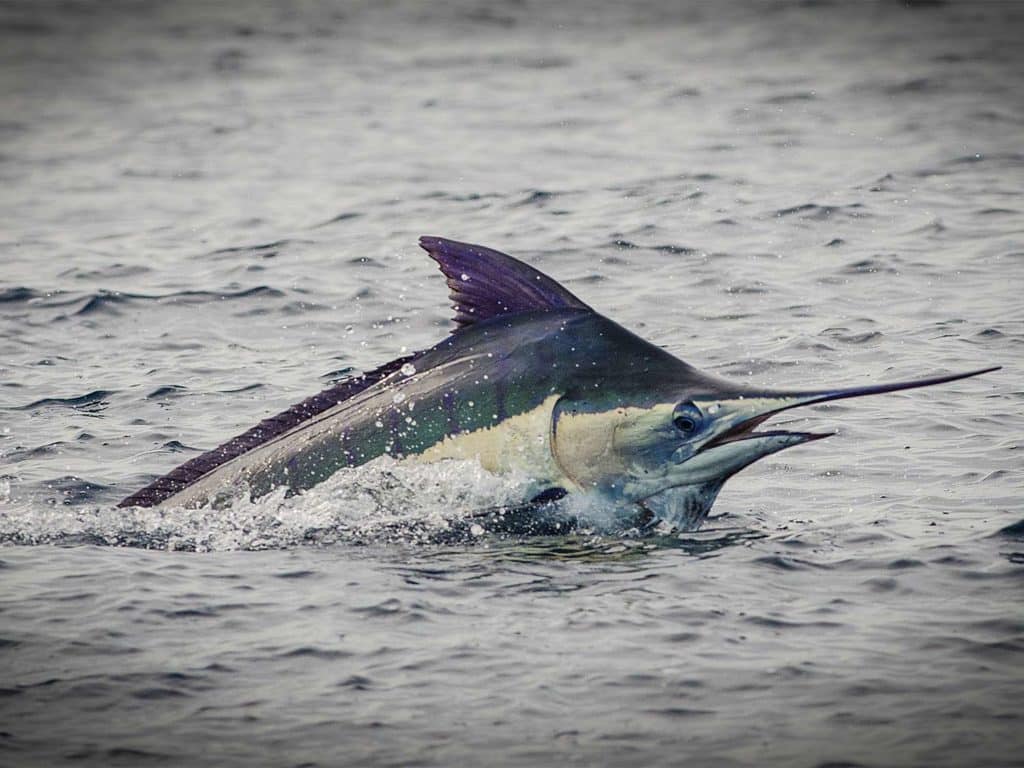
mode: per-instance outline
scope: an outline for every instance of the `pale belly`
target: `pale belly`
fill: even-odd
[[[493,426],[446,437],[421,453],[404,458],[406,462],[429,463],[450,459],[475,461],[484,469],[496,475],[511,475],[529,479],[531,488],[538,492],[556,486],[570,491],[577,490],[577,485],[564,475],[553,455],[551,441],[551,414],[558,396],[552,395],[535,408],[507,419]],[[162,503],[166,507],[193,507],[212,502],[216,505],[219,497],[232,498],[240,483],[247,483],[262,471],[283,464],[288,452],[276,449],[275,444],[268,444],[220,467]],[[261,482],[266,491],[273,489]],[[292,439],[290,449],[296,448]]]
[[[495,425],[470,432],[449,436],[421,453],[406,460],[417,462],[434,462],[446,459],[457,459],[475,461],[492,474],[528,476],[539,486],[558,486],[575,491],[575,484],[564,475],[553,455],[551,429],[553,408],[558,399],[558,395],[552,395],[532,410],[510,417]]]

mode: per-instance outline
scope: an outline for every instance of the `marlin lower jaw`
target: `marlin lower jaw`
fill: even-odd
[[[729,432],[714,438],[703,445],[696,453],[699,454],[734,443],[753,441],[768,441],[773,444],[784,443],[774,450],[776,450],[826,438],[834,435],[835,433],[792,432],[783,430],[775,430],[756,432],[752,429],[744,433]]]
[[[730,477],[761,458],[793,446],[824,438],[831,435],[800,432],[776,431],[754,432],[752,421],[762,422],[763,417],[749,421],[716,438],[687,459],[674,465],[663,479],[669,485],[638,499],[637,504],[654,518],[681,531],[697,530],[706,517],[723,485]]]
[[[704,443],[695,453],[698,454],[733,443],[755,440],[769,440],[768,445],[780,445],[766,453],[771,453],[783,448],[826,438],[836,433],[791,432],[784,430],[755,431],[759,426],[781,410],[788,408],[779,408],[757,415],[742,421]]]
[[[682,463],[676,465],[673,474],[674,484],[700,484],[718,481],[722,482],[759,459],[787,448],[823,438],[830,435],[799,432],[790,432],[782,430],[735,435],[726,440],[716,440],[713,445],[707,444],[700,450]]]

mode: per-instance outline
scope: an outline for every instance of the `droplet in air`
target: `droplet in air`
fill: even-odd
[[[461,280],[464,281],[468,281],[469,279],[469,275],[465,273],[461,273]]]
[[[415,374],[416,370],[415,366],[410,363],[405,363],[401,368],[401,373],[407,376],[411,376]]]
[[[479,524],[473,524],[470,529],[470,533],[474,536],[480,536],[484,534],[484,530]]]

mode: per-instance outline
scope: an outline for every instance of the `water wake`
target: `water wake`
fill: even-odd
[[[39,505],[14,501],[7,487],[7,500],[0,512],[0,542],[23,544],[94,544],[175,550],[208,551],[277,549],[307,544],[322,545],[337,543],[440,543],[477,538],[501,528],[506,513],[528,496],[529,478],[492,475],[473,461],[449,461],[426,465],[402,463],[386,457],[360,467],[340,471],[325,482],[298,495],[288,496],[284,488],[254,501],[240,488],[234,495],[198,509],[171,508],[59,507],[40,509]]]

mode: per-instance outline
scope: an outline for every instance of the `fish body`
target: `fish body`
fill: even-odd
[[[437,238],[421,238],[421,244],[445,272],[455,310],[456,332],[433,346],[317,395],[183,466],[124,500],[122,506],[201,506],[243,488],[255,499],[283,486],[297,493],[323,482],[341,469],[358,466],[385,455],[404,461],[475,460],[489,472],[530,477],[525,502],[578,494],[595,494],[621,511],[620,520],[655,519],[686,530],[699,526],[728,477],[765,455],[827,435],[753,430],[774,413],[801,405],[940,383],[982,372],[850,389],[798,392],[759,390],[706,374],[593,310],[552,279],[505,254],[478,246]]]
[[[659,376],[676,382],[696,372],[684,363],[595,312],[571,308],[504,315],[476,323],[421,353],[372,387],[317,414],[296,427],[226,463],[163,502],[169,506],[195,506],[242,484],[257,498],[283,485],[297,492],[317,485],[342,468],[358,466],[382,455],[425,462],[447,459],[471,459],[495,474],[519,473],[531,476],[536,494],[555,486],[572,492],[584,490],[600,470],[595,464],[612,461],[604,446],[589,446],[595,454],[582,477],[574,477],[572,457],[579,453],[579,446],[563,447],[569,470],[560,465],[554,429],[559,420],[602,420],[606,409],[587,415],[565,413],[570,394],[588,403],[608,403],[622,409],[644,409],[652,405],[650,378]],[[608,431],[573,424],[574,435],[587,434],[603,440]]]

